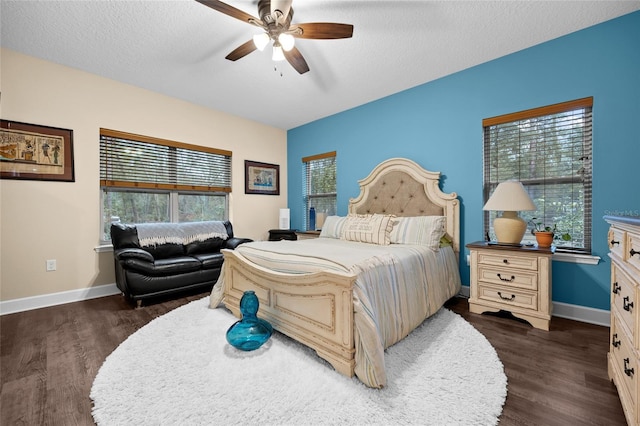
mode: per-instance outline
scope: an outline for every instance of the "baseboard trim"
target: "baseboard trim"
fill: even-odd
[[[553,302],[553,316],[584,322],[607,327],[610,327],[610,319],[611,313],[609,310],[605,310],[558,302]]]
[[[36,296],[5,301],[0,302],[0,316],[3,315],[63,304],[119,294],[120,292],[115,283],[100,286]],[[553,302],[553,316],[609,327],[610,325],[610,311],[558,302]],[[470,294],[470,290],[469,286],[462,286],[458,296],[468,298]]]
[[[0,316],[3,315],[69,303],[119,294],[120,292],[115,283],[105,285],[42,295],[4,301],[0,302]]]
[[[552,302],[553,308],[553,312],[552,316],[608,327],[610,327],[610,311],[559,302]],[[460,297],[469,298],[470,294],[470,287],[463,285],[458,295]]]

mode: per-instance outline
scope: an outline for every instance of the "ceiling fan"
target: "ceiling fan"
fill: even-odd
[[[294,46],[295,38],[312,39],[339,39],[352,37],[354,25],[337,23],[313,23],[291,24],[293,15],[292,0],[258,0],[258,9],[259,19],[225,3],[215,0],[195,0],[217,11],[260,28],[264,31],[238,47],[226,56],[227,60],[235,61],[247,55],[257,49],[262,51],[271,41],[273,46],[273,54],[272,59],[276,61],[286,59],[300,75],[310,70],[308,65],[299,50]]]

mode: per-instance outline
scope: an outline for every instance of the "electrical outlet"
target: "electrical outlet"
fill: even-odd
[[[46,270],[49,271],[56,271],[57,267],[57,264],[55,259],[51,259],[53,260],[46,260]]]

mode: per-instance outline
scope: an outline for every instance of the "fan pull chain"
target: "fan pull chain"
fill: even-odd
[[[277,72],[278,72],[277,66],[274,65],[274,71]],[[283,72],[281,71],[279,71],[280,75],[280,77],[283,77]]]

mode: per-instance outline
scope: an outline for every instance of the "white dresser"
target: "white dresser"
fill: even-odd
[[[640,400],[640,386],[638,386],[640,342],[640,217],[606,216],[603,218],[611,225],[608,234],[609,256],[611,260],[611,307],[610,348],[608,356],[608,372],[610,379],[615,383],[629,425],[640,425],[640,411],[638,407]]]

